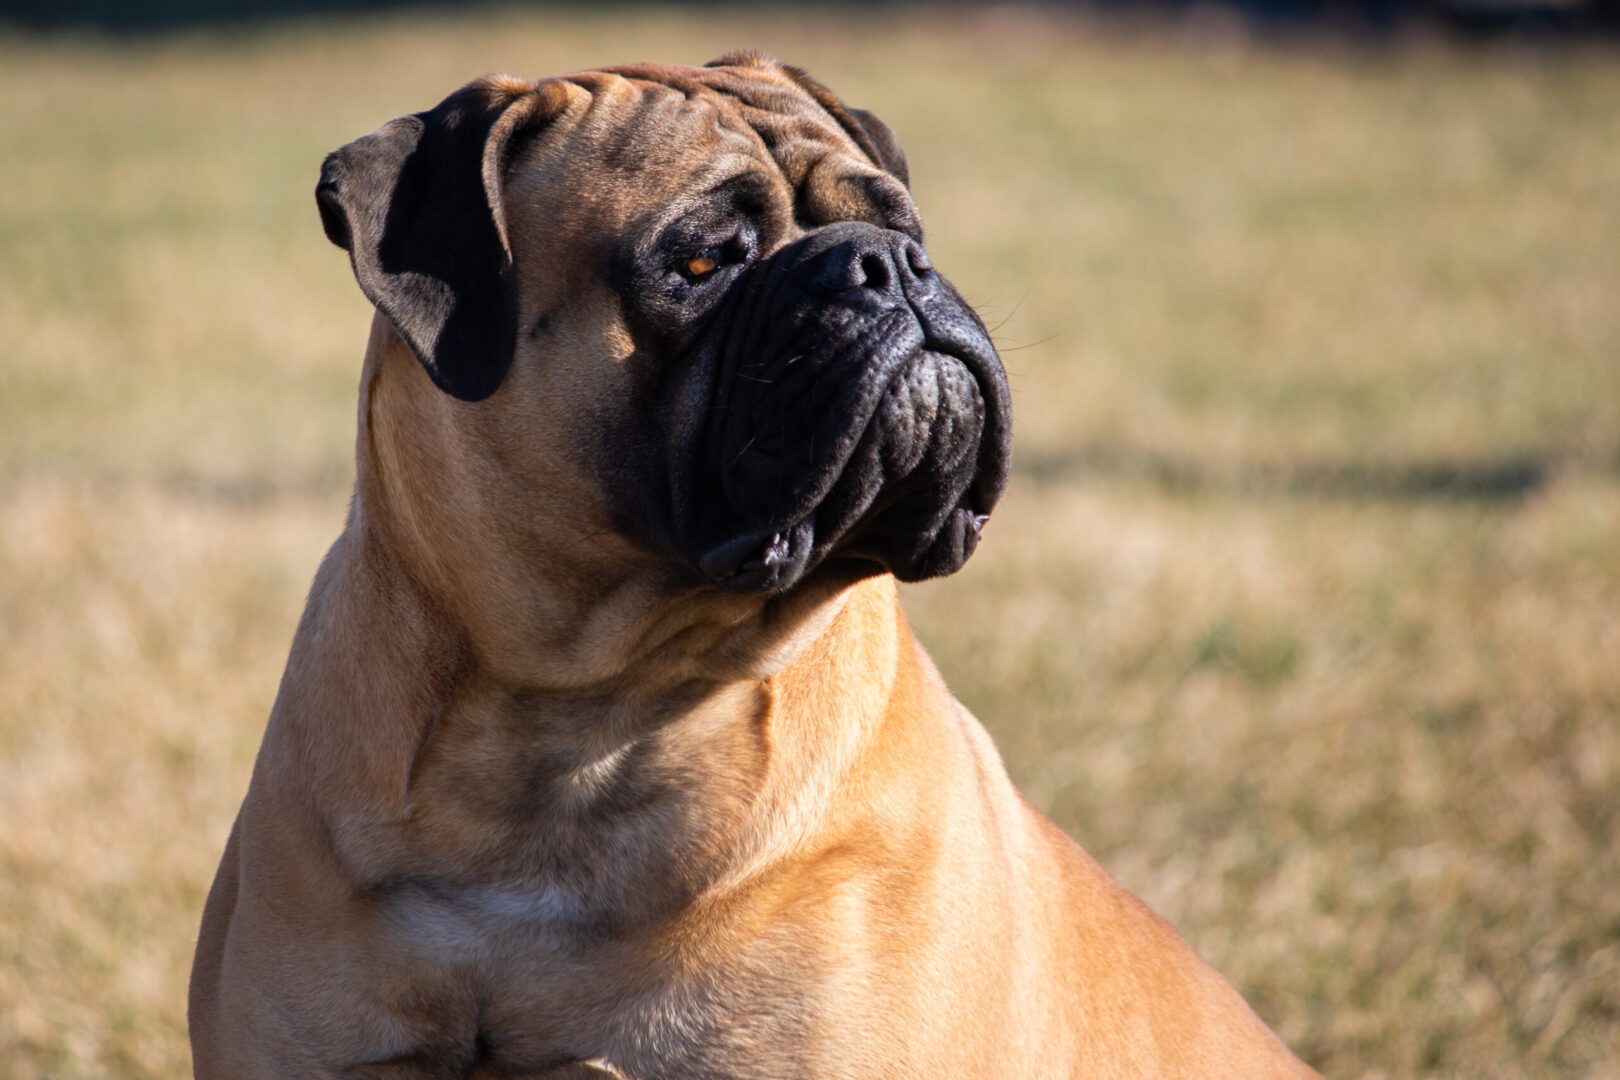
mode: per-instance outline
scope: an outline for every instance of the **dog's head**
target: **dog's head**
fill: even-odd
[[[538,551],[546,529],[569,531],[574,547],[625,544],[686,576],[733,593],[779,595],[824,568],[846,579],[886,570],[907,581],[951,573],[966,561],[1006,481],[1010,437],[1008,392],[1000,362],[980,320],[928,258],[903,156],[889,128],[794,69],[742,54],[700,69],[646,64],[529,83],[497,76],[471,83],[429,112],[401,118],[329,156],[316,193],[327,236],[349,251],[358,282],[429,376],[439,403],[415,402],[421,431],[455,430],[452,501],[471,497],[461,488],[494,485],[531,515]]]

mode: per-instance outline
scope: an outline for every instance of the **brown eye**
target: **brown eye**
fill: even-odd
[[[689,278],[695,280],[705,277],[719,268],[722,253],[720,247],[714,247],[686,260],[683,265],[684,274]]]

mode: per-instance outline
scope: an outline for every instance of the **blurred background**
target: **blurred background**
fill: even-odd
[[[772,51],[887,119],[908,151],[934,257],[994,327],[1015,387],[1015,480],[978,554],[959,577],[907,590],[908,610],[953,687],[994,732],[1022,789],[1226,974],[1304,1057],[1330,1077],[1617,1077],[1620,1073],[1620,69],[1611,9],[1596,4],[1104,4],[1081,7],[457,7],[296,1],[0,4],[0,1078],[189,1077],[184,987],[201,904],[245,783],[309,580],[346,512],[358,368],[371,312],[317,222],[311,191],[324,153],[493,69],[534,76],[641,58],[697,63],[741,46]]]

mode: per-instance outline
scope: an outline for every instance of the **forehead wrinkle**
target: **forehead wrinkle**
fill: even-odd
[[[641,64],[564,75],[591,98],[574,126],[574,136],[588,144],[597,167],[659,178],[652,186],[671,194],[707,180],[706,189],[721,187],[752,168],[774,179],[765,195],[778,220],[812,226],[853,219],[916,232],[918,218],[914,204],[898,183],[883,185],[887,173],[877,167],[832,114],[803,87],[773,68],[726,69]],[[721,163],[734,155],[744,162],[727,167]],[[692,206],[693,199],[677,197],[675,205]]]
[[[735,100],[738,118],[755,133],[792,193],[794,217],[808,224],[826,224],[842,220],[863,220],[886,227],[910,230],[916,226],[918,216],[908,194],[896,181],[882,191],[891,198],[879,199],[873,185],[881,187],[888,174],[874,163],[831,113],[802,86],[781,76],[767,80],[739,77],[723,68],[710,70],[717,78],[713,89]],[[901,191],[899,214],[890,188]]]
[[[706,181],[702,186],[679,196],[656,213],[644,235],[642,246],[650,249],[664,229],[697,212],[730,202],[730,197],[735,191],[755,189],[765,199],[767,218],[778,215],[781,202],[785,196],[778,181],[774,177],[762,175],[758,155],[728,154],[717,160],[705,172]]]
[[[634,93],[643,97],[642,119],[649,108],[674,106],[674,115],[682,114],[685,102],[713,112],[719,117],[718,128],[732,128],[733,118],[760,140],[772,158],[782,167],[778,147],[791,156],[784,169],[790,184],[799,185],[807,168],[795,167],[802,154],[801,144],[820,144],[810,164],[840,150],[862,172],[879,172],[835,118],[806,89],[773,67],[747,68],[745,75],[732,68],[693,68],[645,62],[577,73],[563,77],[587,90],[593,97],[620,101]],[[601,102],[593,101],[590,112],[598,112]],[[659,133],[672,136],[679,132],[668,130]],[[734,108],[723,108],[721,102],[730,102]]]
[[[797,189],[816,162],[841,151],[863,173],[880,172],[837,120],[807,89],[774,66],[738,68],[688,68],[675,65],[645,63],[615,67],[585,74],[624,80],[666,96],[678,94],[693,102],[711,98],[733,103],[731,109],[717,108],[723,126],[728,126],[733,116],[759,140],[790,184]],[[806,160],[804,144],[817,145],[817,151]]]
[[[589,72],[567,77],[587,91],[591,100],[573,125],[569,140],[589,148],[590,161],[595,169],[646,175],[665,174],[677,183],[690,176],[694,149],[705,159],[719,152],[723,133],[715,118],[719,112],[713,103],[690,99],[662,84],[624,78],[618,75]]]
[[[793,182],[783,171],[768,141],[743,113],[748,106],[695,78],[686,77],[685,69],[676,69],[671,79],[680,83],[674,86],[627,71],[614,71],[601,85],[634,87],[641,99],[629,120],[617,109],[615,143],[622,149],[640,154],[642,170],[670,165],[683,166],[674,170],[703,185],[703,196],[740,182],[745,175],[762,177],[761,194],[768,202],[779,196],[791,205]],[[693,174],[689,172],[692,147],[701,147],[704,165]],[[650,161],[646,156],[649,147],[655,151]],[[677,200],[689,206],[695,199]]]
[[[758,167],[760,163],[758,155],[732,155],[716,160],[714,168],[710,170],[711,175],[722,174],[719,179],[713,180],[700,194],[705,198],[728,193],[749,193],[768,194],[769,180],[762,175]]]
[[[866,194],[866,188],[848,183],[855,179],[867,181],[886,175],[872,164],[831,115],[796,84],[765,87],[778,92],[744,97],[738,91],[758,81],[733,78],[712,89],[733,106],[718,111],[720,129],[745,139],[755,150],[755,155],[785,187],[787,219],[820,224],[840,220],[867,220],[888,226],[891,215]],[[797,107],[785,112],[771,105],[813,106],[809,112]]]

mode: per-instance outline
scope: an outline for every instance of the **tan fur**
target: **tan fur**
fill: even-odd
[[[605,433],[628,421],[633,344],[619,303],[593,266],[631,218],[742,168],[773,177],[776,214],[833,220],[879,213],[847,178],[883,176],[791,74],[760,58],[737,57],[735,69],[630,68],[535,84],[492,80],[489,93],[557,118],[550,133],[490,183],[499,190],[520,290],[519,352],[501,389],[475,404],[440,393],[383,316],[375,318],[361,382],[356,490],[347,527],[320,566],[250,784],[203,917],[189,1013],[197,1077],[588,1078],[1310,1076],[1215,972],[1014,791],[984,730],[950,695],[905,623],[892,579],[816,580],[772,601],[694,588],[612,526],[604,487]],[[598,164],[624,151],[627,124],[643,168],[613,173]]]

